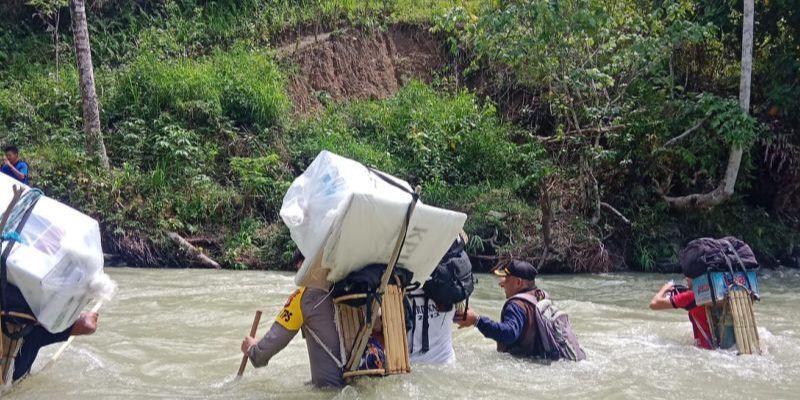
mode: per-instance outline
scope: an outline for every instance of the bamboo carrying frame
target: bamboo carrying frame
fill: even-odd
[[[732,316],[736,343],[740,354],[761,354],[760,343],[760,339],[758,333],[753,310],[753,300],[747,288],[737,285],[730,288],[727,296],[727,300],[724,306],[729,314]]]
[[[718,345],[726,343],[726,327],[732,324],[736,344],[739,354],[761,354],[760,339],[758,332],[753,309],[753,296],[747,287],[737,284],[732,284],[728,289],[725,300],[722,304],[722,312],[718,319],[713,317],[713,313],[710,306],[706,310],[715,340]]]
[[[14,363],[17,355],[22,346],[24,338],[15,339],[11,339],[3,333],[0,336],[0,351],[3,351],[0,355],[0,367],[2,370],[2,376],[0,376],[0,385],[5,386],[10,386],[13,382]],[[13,312],[2,312],[3,319],[1,323],[5,324],[8,331],[13,334],[23,329],[23,326],[5,320],[6,316],[14,317],[21,320],[28,320],[32,324],[36,324],[36,318],[28,314]]]
[[[389,281],[392,276],[403,246],[411,218],[416,207],[420,191],[417,186],[387,266],[381,278],[376,298],[369,300],[372,312],[369,320],[365,319],[367,304],[356,307],[345,304],[345,301],[362,298],[367,298],[367,294],[360,293],[345,295],[334,299],[337,327],[343,352],[347,356],[343,376],[347,380],[360,376],[381,376],[392,374],[409,373],[411,369],[409,360],[407,339],[405,327],[405,311],[403,305],[404,288],[394,285],[390,285]],[[367,346],[369,338],[372,334],[379,314],[383,333],[386,364],[380,369],[358,370],[362,355]]]

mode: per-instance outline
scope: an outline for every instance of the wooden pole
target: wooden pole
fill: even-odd
[[[760,341],[760,337],[758,333],[756,321],[754,313],[754,302],[752,296],[751,298],[748,293],[748,301],[750,305],[749,310],[749,316],[751,319],[753,326],[754,343],[755,349],[758,354],[762,354],[761,346]]]
[[[736,346],[739,350],[739,354],[750,354],[746,336],[744,329],[741,312],[739,310],[739,303],[736,299],[736,289],[732,287],[728,289],[728,302],[731,306],[731,310],[733,315],[733,329],[736,336]]]
[[[250,332],[250,337],[255,337],[260,320],[262,313],[260,310],[256,311],[252,326]],[[237,375],[237,379],[241,377],[246,367],[248,359],[248,355],[244,353]]]
[[[748,292],[744,288],[738,292],[738,298],[740,305],[741,315],[743,319],[746,337],[747,339],[749,354],[759,353],[757,337],[757,331],[752,311],[752,300]]]

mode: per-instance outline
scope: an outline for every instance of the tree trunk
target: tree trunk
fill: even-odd
[[[703,194],[694,194],[686,196],[676,197],[663,196],[670,205],[679,208],[695,207],[706,208],[716,206],[726,201],[734,194],[743,152],[742,148],[734,144],[731,149],[724,178],[718,187],[711,192]],[[751,90],[752,56],[754,32],[753,24],[754,18],[754,0],[744,0],[743,12],[742,50],[739,101],[742,112],[749,113]]]
[[[536,269],[541,270],[547,258],[551,244],[551,234],[552,212],[549,187],[548,189],[550,178],[543,178],[540,183],[539,203],[542,215],[541,218],[542,229],[543,251],[542,255]]]
[[[752,57],[754,33],[754,0],[744,0],[741,66],[739,101],[740,107],[744,113],[749,114],[751,90]],[[724,185],[724,193],[729,196],[734,193],[734,188],[737,179],[743,151],[742,147],[734,145],[730,154],[726,171]]]
[[[88,155],[99,158],[102,166],[109,169],[109,163],[101,129],[99,110],[95,86],[88,28],[84,0],[70,0],[70,9],[72,17],[75,49],[80,85],[83,113],[84,130],[86,135],[86,150]]]

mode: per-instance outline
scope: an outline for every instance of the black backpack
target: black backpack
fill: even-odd
[[[343,279],[335,283],[331,289],[331,295],[334,299],[349,294],[366,294],[366,297],[360,297],[344,301],[343,303],[355,307],[367,305],[365,314],[368,321],[371,316],[371,306],[372,300],[376,298],[382,276],[387,266],[386,264],[370,264],[359,270],[350,273]],[[392,279],[389,280],[389,284],[395,284],[404,287],[410,284],[413,279],[413,272],[412,272],[398,265],[394,269]]]
[[[474,289],[474,281],[471,262],[465,251],[465,244],[460,236],[453,243],[422,288],[424,300],[422,330],[422,347],[421,352],[427,352],[429,348],[428,327],[429,329],[428,310],[429,301],[433,301],[437,307],[447,308],[466,300],[465,313],[468,306],[468,299]],[[416,315],[415,308],[410,307],[410,301],[407,306],[410,311],[410,323],[412,338],[416,327],[415,321]],[[413,343],[411,343],[412,349],[413,353]]]
[[[465,242],[459,237],[453,243],[450,248],[432,273],[430,279],[423,284],[423,290],[426,297],[432,300],[439,306],[450,306],[458,303],[462,301],[467,301],[474,289],[474,280],[472,272],[472,266],[468,256],[465,251]]]
[[[707,238],[701,238],[693,240],[683,249],[680,255],[680,261],[684,275],[691,278],[696,278],[710,271],[731,272],[735,269],[742,270],[749,270],[758,268],[758,263],[751,248],[744,242],[734,237],[725,237],[721,239]]]

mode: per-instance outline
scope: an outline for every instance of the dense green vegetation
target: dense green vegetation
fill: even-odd
[[[790,169],[800,158],[795,151],[800,123],[800,13],[788,0],[758,4],[752,116],[742,113],[737,106],[741,4],[730,1],[551,0],[547,1],[355,0],[174,1],[112,0],[90,2],[89,20],[102,122],[112,168],[106,171],[84,153],[80,98],[66,6],[54,14],[41,6],[52,1],[16,1],[0,6],[0,140],[18,144],[31,165],[32,183],[101,220],[108,249],[142,265],[174,265],[183,263],[163,233],[176,230],[230,268],[275,268],[285,266],[293,246],[277,214],[285,189],[321,149],[327,149],[424,185],[423,201],[468,212],[471,251],[483,254],[508,253],[539,259],[545,233],[551,237],[546,265],[555,269],[594,271],[623,266],[648,270],[672,260],[685,241],[700,235],[736,234],[752,244],[765,260],[784,256],[798,245],[798,202],[779,206],[763,199],[800,194],[784,190],[800,180]],[[273,50],[294,35],[350,27],[368,31],[407,21],[430,24],[452,57],[433,83],[411,82],[389,99],[328,104],[326,111],[309,116],[294,116],[286,84],[297,69]],[[661,197],[708,191],[721,179],[731,143],[747,148],[736,197],[714,210],[672,210]],[[664,147],[667,142],[696,124],[694,131],[677,144]],[[56,44],[50,28],[58,20],[60,35]],[[600,206],[601,202],[621,212],[621,217]]]

